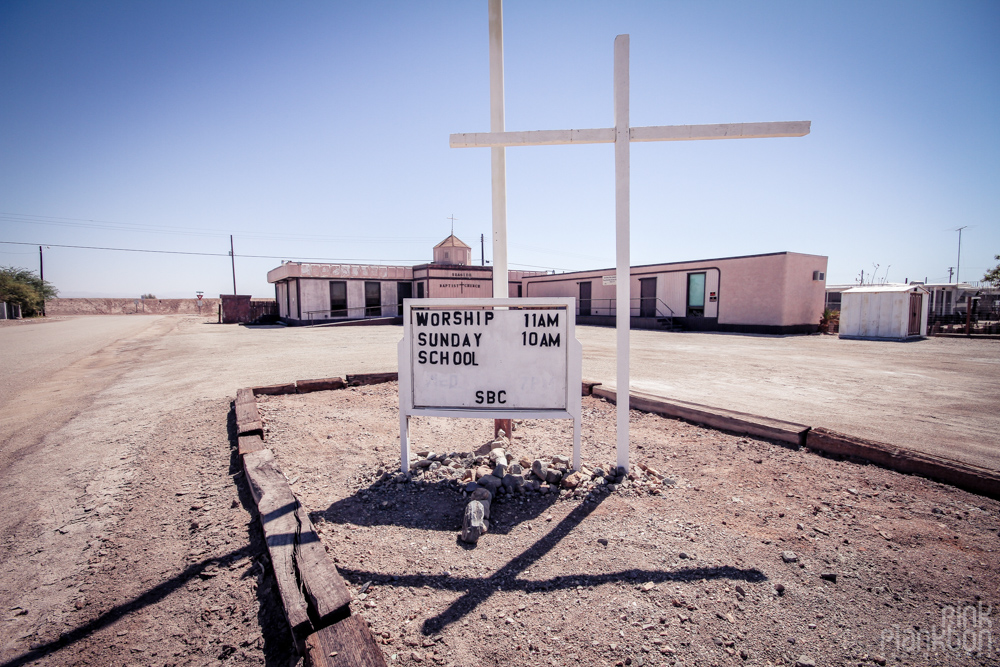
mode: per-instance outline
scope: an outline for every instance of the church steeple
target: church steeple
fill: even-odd
[[[452,234],[434,247],[433,252],[433,263],[438,264],[466,266],[471,264],[471,247],[464,243],[453,234]]]

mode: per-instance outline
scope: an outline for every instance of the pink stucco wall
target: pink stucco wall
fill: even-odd
[[[723,270],[720,299],[726,299],[719,313],[719,323],[731,323],[787,326],[805,324],[818,324],[823,309],[825,296],[825,280],[812,280],[813,271],[826,272],[827,257],[794,253],[783,253],[778,255],[757,256],[726,261]]]
[[[784,301],[784,321],[790,324],[818,324],[825,306],[825,280],[812,280],[813,271],[821,271],[825,276],[828,261],[826,257],[790,253],[787,258],[785,280],[786,297]]]
[[[687,305],[687,277],[689,273],[704,272],[706,276],[705,317],[717,317],[720,324],[787,326],[818,323],[824,305],[825,280],[812,280],[813,271],[826,272],[827,257],[786,252],[772,254],[631,267],[631,311],[634,316],[639,315],[640,278],[656,276],[658,305],[661,309],[666,305],[678,316],[685,316]],[[578,297],[580,281],[591,281],[592,315],[614,314],[609,310],[616,291],[615,285],[602,285],[602,276],[614,275],[614,269],[524,278],[525,296],[537,297],[564,296]],[[711,302],[709,296],[714,290],[718,301]]]

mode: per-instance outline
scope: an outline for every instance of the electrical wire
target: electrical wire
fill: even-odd
[[[35,224],[66,227],[98,229],[203,237],[223,237],[235,233],[232,231],[181,227],[165,225],[147,225],[97,220],[0,212],[0,221],[25,224]],[[429,237],[360,237],[321,235],[268,234],[240,230],[235,232],[240,238],[248,238],[270,240],[277,239],[294,241],[399,244],[426,243],[432,242],[436,239]]]
[[[219,253],[141,249],[58,244],[35,243],[0,241],[0,244],[5,244],[54,247],[59,248],[83,249],[130,252],[197,256],[230,257],[230,253]],[[339,263],[362,262],[419,262],[424,260],[414,259],[376,259],[358,258],[346,259],[334,258],[302,257],[298,260]],[[286,259],[290,255],[280,256],[254,255],[236,253],[235,258]]]

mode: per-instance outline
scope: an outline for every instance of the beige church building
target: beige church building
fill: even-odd
[[[631,267],[631,327],[637,328],[777,334],[815,333],[825,304],[827,257],[789,252],[763,254],[636,266]],[[414,266],[399,266],[287,262],[268,272],[268,282],[273,283],[281,320],[293,325],[358,320],[382,323],[400,323],[404,298],[487,298],[492,296],[492,267],[472,265],[470,247],[452,234],[433,248],[433,262]],[[577,323],[612,326],[615,322],[615,272],[612,268],[567,273],[508,271],[508,297],[576,297]]]
[[[433,261],[428,264],[404,266],[287,262],[268,272],[267,280],[275,285],[275,295],[281,320],[293,325],[346,320],[363,320],[401,322],[403,300],[409,298],[492,298],[492,266],[474,266],[471,261],[471,247],[453,235],[433,247]],[[544,274],[546,272],[508,271],[509,297],[522,297],[524,277]]]

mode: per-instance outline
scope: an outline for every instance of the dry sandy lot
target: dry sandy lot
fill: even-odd
[[[673,482],[660,495],[620,488],[613,493],[499,495],[493,504],[489,530],[473,548],[457,539],[466,498],[454,476],[428,472],[411,483],[377,483],[379,469],[399,466],[396,384],[261,399],[267,444],[312,518],[339,570],[360,594],[353,607],[371,623],[391,664],[494,665],[765,665],[770,664],[863,665],[890,664],[993,665],[1000,647],[991,645],[991,612],[1000,580],[1000,502],[878,468],[792,450],[767,441],[728,434],[648,414],[632,413],[633,463],[646,462]],[[411,427],[415,448],[444,453],[472,451],[493,438],[488,421],[420,418]],[[595,467],[614,459],[614,406],[591,397],[584,398],[584,461]],[[516,460],[571,453],[571,431],[559,422],[522,422],[511,446]],[[955,612],[967,614],[963,630],[986,632],[967,651],[910,639],[958,629]]]
[[[351,373],[394,370],[399,328],[254,329],[218,325],[185,316],[105,316],[0,326],[0,612],[0,665],[47,664],[285,664],[291,657],[281,623],[275,620],[275,599],[249,497],[243,492],[231,450],[230,400],[239,387]],[[996,460],[997,348],[992,342],[943,341],[856,348],[865,354],[844,356],[839,340],[816,337],[779,339],[634,333],[637,388],[652,389],[642,382],[680,383],[693,393],[665,392],[678,398],[810,423],[807,419],[742,404],[762,395],[782,409],[830,409],[825,426],[892,442],[893,433],[931,433],[934,438],[904,438],[916,448],[955,441],[957,454]],[[980,531],[993,514],[977,515],[964,495],[929,484],[922,497],[918,480],[903,478],[909,502],[884,506],[884,491],[852,519],[859,530],[882,520],[894,535],[936,507],[953,513],[914,530],[929,544],[946,538],[935,525],[972,530],[954,554],[986,552]],[[651,516],[665,517],[658,530],[686,531],[670,520],[694,522],[705,540],[722,525],[703,516],[702,492],[685,490],[663,507],[617,508],[611,517],[633,516],[635,531]],[[684,456],[699,469],[677,474],[707,489],[702,477],[724,483],[732,465],[716,455],[706,440],[690,439]],[[581,328],[586,376],[606,380],[613,331]],[[847,465],[754,443],[781,468],[760,484],[807,466]],[[971,598],[967,582],[943,576],[934,599],[964,606]],[[865,567],[880,578],[913,562],[908,551],[893,552],[892,559],[875,559]],[[712,547],[714,562],[744,544],[731,535]],[[997,582],[983,577],[969,558],[968,572],[993,600]],[[503,547],[496,559],[482,562],[480,575],[508,561],[515,547]],[[939,430],[917,423],[942,404]],[[557,503],[551,511],[555,523],[574,513],[570,504]],[[773,563],[761,553],[753,565],[771,579]],[[588,517],[616,508],[617,498],[605,498]],[[816,471],[811,484],[824,483],[834,495],[843,491]],[[687,381],[714,365],[722,377]],[[866,468],[875,490],[886,472]],[[640,567],[634,556],[622,553],[622,569]],[[857,413],[857,429],[832,421]],[[711,365],[700,363],[714,350],[725,350]],[[869,427],[890,431],[885,438],[860,429]],[[454,549],[450,530],[437,533]],[[962,426],[970,424],[976,438],[963,436]],[[684,353],[699,360],[697,367],[684,363]],[[512,532],[529,529],[509,518]],[[486,546],[472,562],[478,562],[494,547]],[[858,605],[879,599],[857,595]],[[789,499],[792,512],[807,510]],[[878,399],[881,412],[865,406]],[[821,398],[840,391],[842,400]],[[550,604],[578,604],[568,598]],[[866,390],[847,391],[852,382]]]

